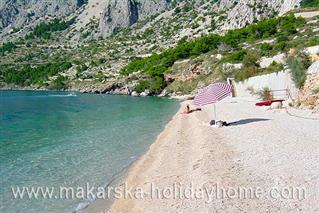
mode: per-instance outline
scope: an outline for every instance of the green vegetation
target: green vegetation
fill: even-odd
[[[319,36],[313,29],[318,28],[318,23],[313,22],[307,25],[302,18],[296,18],[291,15],[284,17],[268,19],[248,26],[244,28],[230,31],[223,36],[212,34],[195,39],[188,39],[200,35],[205,35],[207,31],[197,27],[199,23],[205,21],[210,25],[208,21],[212,16],[211,25],[207,27],[209,32],[219,27],[218,17],[225,18],[225,12],[216,13],[204,13],[196,9],[198,3],[191,1],[171,8],[176,11],[172,18],[163,18],[155,19],[158,14],[125,29],[119,29],[118,33],[105,39],[101,37],[95,40],[93,35],[97,26],[93,22],[79,30],[73,29],[67,29],[72,22],[57,20],[38,25],[26,38],[19,39],[14,43],[0,45],[0,73],[0,82],[24,85],[43,86],[52,89],[63,89],[67,88],[69,80],[75,80],[74,88],[79,85],[103,84],[124,81],[130,85],[137,80],[138,84],[133,89],[140,93],[148,90],[153,94],[160,94],[164,88],[167,93],[188,94],[198,88],[213,82],[222,81],[229,77],[233,77],[237,80],[244,80],[253,76],[279,71],[283,69],[283,65],[274,63],[266,68],[260,68],[259,63],[260,57],[270,57],[282,53],[286,53],[292,48],[301,53],[305,47],[317,45],[319,41]],[[63,63],[59,62],[72,62],[74,69],[73,75],[70,79],[63,77],[66,69],[56,69],[52,72],[44,67]],[[188,37],[183,38],[176,45],[174,37],[186,28],[195,28]],[[136,55],[144,55],[154,53],[150,57],[142,58],[135,58]],[[141,74],[125,77],[133,72],[141,72]],[[205,8],[211,11],[211,4],[206,4]],[[119,66],[122,66],[121,72],[123,76],[118,75]],[[162,48],[173,45],[176,47],[167,49]],[[231,65],[240,62],[243,66]],[[71,38],[75,38],[74,43],[70,44]],[[76,44],[78,36],[80,41]],[[169,82],[164,81],[169,78]]]
[[[288,48],[287,40],[288,42],[288,38],[285,36],[283,37],[279,37],[279,39],[277,39],[277,43],[273,44],[263,43],[259,45],[259,48],[262,56],[272,56],[278,53],[279,52],[286,50],[287,46]],[[284,38],[287,38],[283,41],[280,40]]]
[[[260,56],[255,52],[250,51],[244,56],[243,61],[243,68],[236,72],[234,77],[236,81],[241,81],[253,76],[258,75],[259,72],[261,72],[258,68],[259,66],[257,62],[260,58]]]
[[[174,11],[175,14],[179,14],[181,12],[181,8],[180,7],[176,7]]]
[[[233,52],[229,55],[223,59],[223,62],[242,62],[245,57],[247,54],[247,52],[246,51],[241,49],[242,50],[235,51]]]
[[[281,71],[284,68],[282,64],[279,64],[275,62],[272,63],[269,67],[265,68],[260,68],[258,63],[256,62],[260,60],[260,54],[259,56],[257,52],[252,51],[248,51],[246,55],[244,57],[242,61],[243,63],[243,68],[235,72],[234,76],[236,81],[242,81],[254,76],[260,75],[277,72]]]
[[[289,57],[287,61],[292,74],[292,79],[295,84],[296,87],[298,88],[302,88],[306,80],[307,74],[306,76],[306,71],[309,66],[309,64],[307,64],[305,60],[303,60],[298,57]]]
[[[13,50],[17,48],[16,44],[15,44],[11,42],[7,42],[9,43],[4,43],[0,48],[0,55],[4,56],[6,52],[9,53],[13,51]]]
[[[141,71],[152,76],[162,76],[174,63],[176,61],[180,59],[185,59],[191,57],[199,56],[200,55],[216,49],[222,44],[231,48],[238,48],[240,43],[247,42],[253,42],[259,39],[274,37],[282,38],[285,36],[296,34],[297,32],[296,28],[306,22],[303,18],[297,18],[292,15],[265,20],[248,26],[244,28],[230,31],[224,36],[220,36],[214,34],[202,37],[192,41],[185,41],[179,42],[177,46],[174,48],[169,49],[160,54],[153,54],[152,56],[145,58],[137,58],[130,63],[121,70],[121,74],[127,75],[134,72]],[[246,52],[243,50],[238,50],[225,59],[227,61],[234,61],[239,62],[244,59]],[[251,66],[248,71],[252,72]],[[283,43],[282,46],[286,46]]]
[[[188,2],[184,5],[183,10],[183,12],[187,13],[188,12],[192,10],[193,8],[192,4]]]
[[[181,42],[174,48],[169,49],[160,54],[153,54],[152,56],[145,58],[139,58],[134,60],[120,71],[122,74],[127,75],[134,72],[141,71],[152,76],[160,76],[164,74],[167,70],[167,69],[173,65],[175,61],[180,60],[178,59],[188,58],[192,56],[197,56],[201,54],[209,51],[216,48],[220,40],[220,36],[216,35],[212,35],[203,37],[195,41],[189,42]]]
[[[270,89],[267,87],[264,88],[258,92],[259,97],[263,100],[265,101],[272,100],[273,98],[273,96]]]
[[[53,20],[48,23],[42,23],[36,26],[30,34],[25,37],[28,39],[32,39],[36,37],[45,39],[49,39],[51,38],[51,34],[52,32],[63,31],[67,29],[68,27],[74,23],[75,19],[74,18],[68,21],[64,21],[59,19],[55,19]]]
[[[297,28],[305,24],[305,20],[301,18],[296,18],[292,14],[284,17],[268,19],[248,26],[244,28],[230,31],[225,35],[221,36],[213,34],[209,35],[193,40],[187,41],[185,37],[179,41],[176,47],[168,49],[159,54],[154,54],[149,57],[135,59],[121,70],[121,73],[125,75],[140,71],[145,74],[149,75],[150,80],[142,80],[134,89],[138,92],[142,92],[148,89],[154,94],[160,93],[161,89],[165,89],[166,83],[164,80],[164,75],[173,71],[171,67],[177,60],[186,59],[193,59],[206,54],[210,56],[212,54],[221,53],[225,56],[221,61],[213,65],[209,65],[211,72],[185,81],[175,81],[169,85],[166,89],[169,93],[178,92],[185,94],[190,93],[200,84],[206,83],[207,79],[214,81],[221,78],[234,77],[238,82],[254,76],[268,73],[277,72],[283,70],[283,65],[275,63],[266,68],[260,68],[258,62],[262,56],[272,56],[279,52],[288,50],[289,46],[289,38],[297,34]],[[242,63],[243,67],[238,70],[233,70],[227,71],[220,65],[226,62],[233,63]],[[265,39],[273,39],[274,43],[263,43],[256,46],[257,41]],[[243,47],[243,42],[253,46],[253,50],[249,50]]]
[[[77,4],[79,7],[87,3],[89,1],[87,0],[77,0]]]
[[[0,75],[6,83],[13,83],[17,85],[23,86],[38,85],[44,85],[45,82],[48,81],[50,76],[53,76],[59,73],[68,69],[72,66],[72,64],[68,62],[57,62],[53,63],[50,63],[37,66],[32,66],[28,65],[22,66],[18,71],[16,67],[2,70],[1,68],[0,73]],[[55,85],[59,85],[59,82],[55,82],[58,83]]]
[[[134,91],[141,93],[145,91],[145,90],[149,90],[151,94],[156,95],[161,93],[161,92],[167,85],[164,79],[158,76],[155,77],[149,80],[140,80],[139,83],[135,86]]]
[[[149,89],[150,85],[149,81],[145,80],[140,80],[138,84],[135,86],[134,91],[139,92],[137,93],[141,93],[148,89]]]
[[[319,94],[319,86],[317,87],[314,89],[313,88],[312,94]]]
[[[163,89],[167,86],[167,84],[163,78],[157,76],[151,81],[150,92],[153,94],[160,94]]]
[[[247,66],[249,67],[245,67],[235,73],[235,77],[234,75],[236,81],[242,81],[254,76],[258,75],[259,71],[258,73],[258,68],[254,66]]]
[[[301,2],[301,6],[302,8],[313,7],[319,7],[319,0],[304,0]]]
[[[262,70],[262,74],[272,73],[276,72],[281,71],[285,68],[284,67],[282,64],[279,64],[274,61],[269,67],[262,69],[260,70]]]
[[[56,79],[52,81],[52,89],[57,90],[62,90],[67,89],[67,83],[66,85],[67,77],[59,75]]]

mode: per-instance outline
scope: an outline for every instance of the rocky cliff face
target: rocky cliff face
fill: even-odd
[[[117,29],[129,26],[135,23],[139,20],[143,19],[151,15],[158,13],[164,9],[168,6],[168,0],[158,0],[154,1],[146,0],[107,0],[106,8],[105,9],[100,20],[100,28],[103,35],[107,36],[111,34],[117,30]]]
[[[223,30],[233,29],[236,28],[240,28],[250,23],[252,23],[266,17],[277,15],[281,15],[291,10],[300,5],[301,0],[243,0],[237,1],[239,0],[220,0],[219,10],[224,10],[226,14],[225,13],[226,20],[222,27]]]
[[[44,0],[2,0],[0,3],[0,26],[1,34],[9,33],[13,28],[17,29],[28,25],[32,26],[40,21],[56,17],[61,17],[75,14],[80,17],[78,22],[87,24],[93,16],[100,20],[99,27],[100,33],[105,37],[110,35],[119,29],[129,26],[152,15],[158,14],[168,9],[175,10],[171,6],[171,0],[78,0],[56,0],[52,1]],[[220,13],[224,18],[223,20],[219,19],[218,22],[221,30],[227,30],[242,27],[248,24],[266,17],[276,14],[280,15],[300,5],[301,0],[218,0],[214,7],[210,7],[206,12],[210,12],[214,11]],[[186,0],[178,0],[182,7],[185,2],[190,2],[198,8],[204,5],[209,1],[201,0],[190,1]],[[79,11],[78,8],[87,3],[87,10]],[[85,24],[78,24],[80,29]],[[97,9],[103,12],[96,12]],[[89,15],[91,18],[84,18]],[[94,11],[91,15],[89,11]]]
[[[242,27],[248,24],[266,17],[279,14],[280,15],[300,5],[301,0],[221,0],[216,3],[217,7],[212,8],[213,11],[217,8],[218,12],[224,13],[225,20],[221,28],[223,30],[238,28]],[[103,36],[108,36],[118,29],[132,25],[138,21],[167,9],[171,1],[165,0],[107,0],[106,7],[100,20],[100,29]],[[202,2],[202,3],[196,5],[202,5],[206,3],[204,1],[196,0],[197,3]],[[186,1],[177,1],[181,3]]]
[[[19,28],[25,25],[30,24],[35,21],[46,16],[58,17],[65,16],[72,13],[78,8],[82,6],[87,0],[67,0],[69,1],[61,0],[48,1],[46,0],[2,0],[0,4],[0,30],[5,30],[5,28]]]

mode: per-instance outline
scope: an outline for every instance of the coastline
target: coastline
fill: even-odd
[[[16,171],[24,165],[21,159],[30,162],[28,168],[31,173],[28,177],[34,181],[34,185],[61,187],[66,185],[72,187],[85,187],[85,181],[102,186],[117,184],[109,181],[123,175],[127,168],[134,161],[146,152],[151,144],[161,132],[179,108],[179,103],[165,98],[138,98],[114,96],[99,97],[99,95],[77,95],[77,98],[64,98],[68,95],[43,92],[21,92],[5,93],[1,97],[4,104],[0,106],[4,113],[4,122],[8,121],[2,130],[5,134],[1,136],[1,141],[11,141],[10,130],[12,126],[22,132],[24,122],[19,122],[23,119],[30,124],[26,130],[35,129],[43,131],[33,131],[23,138],[29,141],[34,141],[37,146],[42,145],[41,134],[45,135],[45,142],[50,140],[47,131],[56,129],[64,132],[64,137],[54,137],[53,141],[61,145],[56,149],[47,149],[55,156],[61,156],[58,163],[52,165],[48,157],[44,159],[39,156],[44,156],[42,149],[31,151],[20,159],[21,164],[6,173],[5,185],[19,185],[26,176],[16,176]],[[92,199],[91,198],[65,199],[52,205],[42,202],[38,202],[42,210],[52,208],[51,212],[72,212],[86,206]],[[22,209],[23,201],[17,200],[17,205],[6,205],[10,200],[11,193],[2,193],[9,197],[3,198],[4,207]],[[52,179],[47,177],[43,168],[48,163],[47,169],[53,167],[58,170]],[[57,117],[66,118],[61,125],[55,122]],[[7,161],[2,162],[4,166],[11,163],[11,155]],[[38,113],[39,107],[31,108],[40,105],[46,109]],[[23,111],[20,116],[15,120],[11,117]],[[7,150],[16,150],[15,145],[11,145]],[[96,117],[93,123],[85,121]],[[39,157],[35,163],[33,159],[34,155]],[[5,212],[11,212],[16,210],[7,210],[3,207]],[[81,153],[85,153],[87,159],[83,158]],[[36,167],[40,161],[43,167]],[[63,180],[54,177],[68,177]],[[56,135],[60,136],[58,132],[50,135]],[[131,132],[122,132],[127,129]],[[18,108],[14,103],[19,103]],[[42,114],[47,119],[42,119]],[[107,107],[111,104],[115,107]],[[58,115],[52,113],[58,111]],[[112,120],[113,116],[118,120]],[[65,183],[64,180],[73,183]],[[44,142],[43,147],[47,150]],[[84,163],[79,166],[78,162]],[[17,153],[22,150],[18,148]],[[117,116],[120,112],[122,116]],[[129,129],[134,125],[134,129]],[[120,175],[113,176],[115,173]]]
[[[39,89],[30,87],[22,87],[12,88],[0,87],[0,91],[23,91],[42,92],[62,92],[69,93],[67,92],[74,93],[89,94],[108,95],[130,96],[135,97],[142,97],[140,98],[147,97],[153,97],[166,98],[174,100],[179,101],[179,102],[193,99],[195,97],[192,95],[175,95],[169,96],[171,95],[166,96],[156,95],[138,96],[131,95],[127,94],[115,94],[98,92],[94,92],[90,91],[91,92],[85,92],[78,90],[52,90],[44,88]]]
[[[123,170],[119,173],[115,174],[113,179],[109,182],[108,182],[106,187],[120,187],[127,179],[130,176],[131,172],[143,158],[143,157],[147,155],[152,148],[152,146],[156,146],[156,145],[160,139],[161,135],[166,131],[167,131],[169,127],[167,126],[176,118],[174,118],[180,114],[181,109],[183,109],[183,102],[180,102],[180,106],[177,112],[165,126],[163,130],[156,138],[153,144],[151,144],[148,150],[128,165],[122,169]],[[96,200],[89,204],[87,207],[83,208],[75,212],[82,213],[102,213],[107,212],[109,211],[116,200],[113,197],[112,199],[102,200]],[[185,101],[186,98],[177,96],[173,97],[170,98],[179,101]]]
[[[255,211],[259,209],[261,213],[265,211],[292,210],[314,211],[318,210],[315,204],[319,197],[314,188],[319,184],[315,174],[319,174],[319,169],[316,162],[319,160],[316,152],[319,148],[316,142],[318,126],[315,120],[308,120],[290,116],[283,111],[268,111],[263,108],[256,108],[253,104],[254,100],[234,99],[230,99],[218,104],[218,115],[229,122],[236,122],[232,126],[219,129],[211,128],[208,124],[213,113],[211,107],[204,107],[202,112],[198,112],[188,115],[181,114],[183,108],[189,101],[182,102],[179,110],[143,156],[138,159],[128,170],[119,186],[123,187],[124,181],[129,187],[134,189],[139,188],[148,193],[152,184],[159,189],[170,187],[175,183],[180,183],[185,186],[192,183],[193,187],[212,186],[216,184],[221,187],[259,187],[266,189],[278,186],[285,186],[289,187],[302,186],[307,190],[307,199],[302,200],[294,199],[274,199],[267,197],[247,199],[235,199],[225,198],[209,200],[181,198],[153,199],[146,192],[142,199],[130,198],[120,198],[108,203],[100,202],[98,210],[90,207],[83,212],[89,213],[112,212],[170,212],[175,211],[204,212],[208,210],[239,211]],[[264,136],[269,135],[271,140]],[[295,134],[291,135],[292,130]]]

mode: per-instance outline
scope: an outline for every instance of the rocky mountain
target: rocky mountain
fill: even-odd
[[[170,3],[166,0],[159,0],[155,1],[143,0],[107,0],[106,8],[105,8],[100,20],[100,25],[101,33],[105,36],[111,35],[115,31],[121,28],[129,26],[154,14],[159,13],[166,9]]]
[[[268,1],[262,0],[221,0],[219,6],[219,11],[225,11],[225,15],[226,19],[222,27],[223,30],[238,28],[242,27],[250,23],[256,22],[262,18],[277,15],[282,15],[287,12],[293,9],[299,7],[301,0],[266,0]]]
[[[214,7],[207,8],[202,10],[219,12],[223,13],[224,20],[218,20],[223,22],[221,29],[226,30],[242,27],[246,25],[262,18],[272,16],[275,14],[281,15],[299,6],[301,0],[224,0],[216,1],[216,3]],[[165,0],[150,1],[148,0],[107,0],[106,8],[104,10],[103,14],[100,19],[100,29],[103,36],[108,36],[118,29],[129,26],[152,15],[158,14],[169,8],[172,2]],[[210,1],[189,1],[201,8]]]
[[[215,17],[221,31],[242,27],[248,24],[269,16],[280,15],[300,5],[301,0],[216,0],[212,1],[204,0],[197,0],[193,1],[183,0],[176,1],[166,0],[104,0],[100,1],[94,0],[71,0],[67,1],[61,0],[50,1],[44,0],[3,0],[0,4],[0,37],[27,26],[32,28],[37,24],[51,19],[72,16],[78,17],[76,24],[78,30],[85,27],[93,17],[99,21],[98,29],[98,33],[104,37],[107,37],[123,28],[133,25],[139,21],[147,19],[153,16],[162,14],[168,11],[173,10],[179,5],[190,4],[197,8],[199,13],[206,14],[215,13]],[[171,12],[168,16],[172,16]]]
[[[51,18],[55,18],[64,17],[73,13],[81,6],[86,3],[86,0],[67,0],[69,1],[61,0],[56,0],[52,1],[44,0],[2,0],[0,4],[0,30],[4,33],[8,32],[13,29],[18,29],[41,21],[45,21]]]
[[[223,22],[221,29],[224,30],[232,29],[242,27],[248,24],[265,17],[277,15],[277,14],[281,15],[299,6],[301,0],[224,0],[216,1],[216,5],[211,8],[207,8],[208,10],[223,13],[224,20],[218,20]],[[100,20],[100,29],[103,36],[108,36],[118,29],[132,25],[138,21],[159,13],[169,8],[169,7],[172,2],[165,0],[150,1],[146,0],[108,0],[102,16]],[[200,6],[206,5],[208,1],[191,1],[194,2],[198,2],[194,4]]]
[[[286,56],[292,47],[301,52],[307,47],[314,46],[319,43],[318,33],[319,22],[313,14],[311,19],[300,20],[285,14],[300,5],[301,0],[181,0],[92,0],[84,1],[72,0],[68,1],[60,0],[53,1],[37,0],[6,0],[0,2],[0,87],[13,87],[17,85],[24,88],[51,89],[67,89],[85,92],[90,92],[122,94],[141,93],[148,89],[153,94],[187,94],[207,83],[230,76],[240,79],[266,72],[276,72],[282,69],[286,62],[270,63],[266,66],[262,65],[262,58],[266,57],[268,61],[272,61],[271,57]],[[231,29],[243,28],[251,24],[255,25],[232,33]],[[311,56],[317,58],[316,53]],[[301,54],[300,59],[305,59]]]

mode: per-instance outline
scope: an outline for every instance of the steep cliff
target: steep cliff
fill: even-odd
[[[103,35],[106,36],[111,34],[118,29],[129,26],[137,22],[137,21],[160,12],[165,9],[166,9],[168,5],[168,1],[166,0],[148,1],[150,0],[107,0],[106,8],[105,9],[100,20],[100,29]]]
[[[256,31],[249,31],[250,39],[239,47],[231,48],[238,38],[229,37],[230,41],[224,42],[219,45],[207,55],[207,63],[203,63],[203,67],[198,65],[204,56],[200,54],[213,48],[212,44],[206,44],[207,40],[199,38],[208,35],[218,34],[222,36],[228,33],[229,29],[240,28],[251,23],[257,23],[261,20],[259,28],[270,29],[263,25],[269,17],[277,17],[294,8],[299,6],[301,0],[139,0],[99,0],[75,1],[56,0],[46,4],[46,0],[1,0],[0,5],[1,12],[0,49],[0,82],[44,88],[49,88],[53,85],[64,85],[68,88],[81,91],[106,92],[120,87],[126,81],[122,71],[128,70],[137,73],[141,70],[138,63],[124,69],[128,65],[137,58],[160,55],[164,51],[177,46],[181,43],[192,40],[198,40],[194,48],[191,44],[189,49],[177,49],[184,55],[198,56],[191,67],[185,69],[191,71],[190,75],[181,71],[186,80],[199,74],[204,79],[211,78],[203,75],[212,72],[235,75],[239,78],[249,75],[251,66],[238,74],[232,72],[232,63],[236,67],[242,66],[239,62],[252,51],[256,51],[256,58],[272,56],[289,51],[289,48],[297,46],[301,49],[318,43],[318,31],[319,23],[315,17],[300,28],[300,20],[295,20],[289,17],[283,23],[286,28],[277,30],[288,32],[272,35],[274,31],[261,37]],[[168,66],[175,62],[175,55],[170,55],[163,60],[158,60],[148,69],[148,73],[130,77],[131,87],[137,83],[139,79],[147,79],[152,83],[161,85],[170,84],[173,78],[158,79],[148,75],[158,74],[168,70]],[[173,85],[172,93],[180,91],[178,87],[183,86],[187,92],[196,87],[197,83],[190,81],[190,87],[185,87],[183,81],[177,81]],[[273,64],[267,71],[252,66],[252,71],[269,72],[278,71],[282,66]],[[218,61],[214,64],[211,58],[216,52],[220,53],[212,59],[229,61],[225,66],[220,66]],[[41,72],[45,66],[44,77],[40,77],[31,73]],[[49,65],[61,67],[53,73]],[[56,17],[61,18],[60,22],[51,20]],[[296,36],[296,32],[304,34]],[[216,79],[213,75],[211,80]]]
[[[209,9],[223,14],[224,19],[219,21],[221,26],[221,30],[227,30],[242,27],[250,23],[252,23],[265,17],[273,16],[278,14],[281,15],[294,8],[300,5],[301,0],[238,0],[221,0],[216,2],[216,6]],[[160,13],[165,9],[169,8],[171,1],[163,0],[150,1],[148,0],[107,0],[106,7],[100,19],[100,31],[104,37],[109,35],[121,28],[129,26],[152,15]],[[200,7],[206,3],[205,1],[195,0],[197,1],[189,1],[195,6]],[[178,1],[183,3],[187,1]]]
[[[161,14],[166,11],[174,11],[178,7],[183,7],[186,3],[191,4],[195,12],[204,15],[212,12],[221,17],[216,20],[221,31],[242,27],[259,20],[263,18],[275,15],[280,15],[300,5],[301,0],[223,0],[215,1],[195,0],[193,1],[183,0],[174,1],[168,0],[71,0],[67,1],[63,0],[48,1],[44,0],[3,0],[0,4],[0,24],[1,34],[9,33],[13,28],[18,29],[28,25],[32,26],[36,23],[55,17],[61,17],[69,15],[77,15],[79,18],[76,23],[77,29],[84,28],[89,23],[90,19],[95,18],[99,21],[98,31],[105,37],[109,36],[113,33],[123,28],[133,25],[139,21],[144,20],[156,14]],[[84,4],[88,5],[82,10],[77,10]],[[216,4],[213,6],[203,7],[209,4]],[[184,18],[192,19],[192,17],[186,17]],[[167,19],[172,17],[163,17]]]
[[[86,3],[86,0],[67,0],[69,1],[61,0],[50,1],[44,0],[3,0],[0,4],[0,29],[3,30],[7,27],[19,28],[27,24],[32,24],[32,22],[36,20],[45,16],[59,17],[68,15],[72,13],[81,6]]]
[[[262,0],[242,0],[238,1],[234,0],[221,0],[219,6],[219,10],[225,11],[225,15],[226,19],[222,27],[223,30],[238,28],[242,27],[250,23],[256,22],[256,21],[266,17],[277,15],[281,15],[299,6],[301,1],[302,0],[266,0],[268,1]]]

